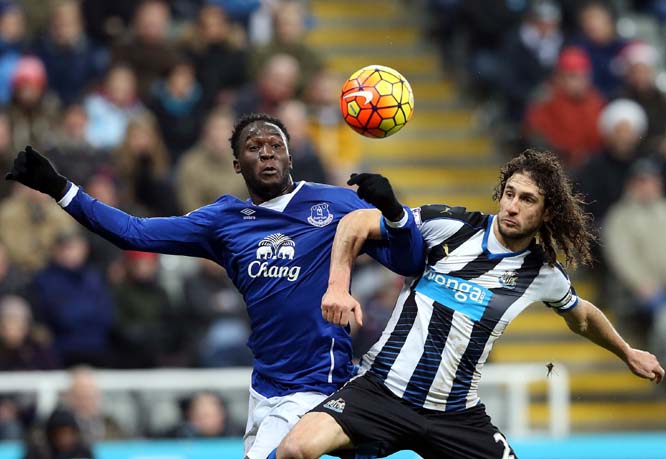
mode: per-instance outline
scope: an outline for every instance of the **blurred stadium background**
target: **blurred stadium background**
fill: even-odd
[[[246,196],[242,180],[232,173],[228,136],[239,112],[266,111],[281,116],[291,133],[296,179],[343,184],[350,171],[369,170],[388,175],[406,204],[445,203],[491,212],[496,208],[490,198],[501,164],[527,146],[547,147],[563,158],[576,188],[585,194],[600,234],[596,266],[572,272],[577,293],[597,303],[631,342],[666,358],[666,247],[660,237],[666,217],[663,183],[666,159],[666,74],[664,68],[666,0],[560,1],[494,0],[114,0],[1,0],[0,13],[0,166],[7,171],[16,152],[29,143],[51,156],[63,173],[99,199],[141,216],[183,214],[226,193]],[[39,444],[48,423],[68,423],[68,416],[51,416],[57,405],[69,411],[102,459],[241,457],[250,358],[244,344],[248,333],[243,303],[220,268],[198,260],[119,251],[95,236],[80,232],[54,202],[21,186],[0,182],[0,459],[15,459]],[[666,459],[666,390],[633,377],[613,355],[571,334],[557,315],[536,304],[514,321],[494,351],[483,384],[483,399],[522,459]],[[415,94],[415,116],[401,132],[386,140],[364,139],[343,124],[338,111],[339,85],[356,69],[374,63],[394,67],[410,80]],[[355,272],[354,292],[365,306],[365,327],[353,330],[357,357],[374,342],[389,315],[401,280],[363,259]]]

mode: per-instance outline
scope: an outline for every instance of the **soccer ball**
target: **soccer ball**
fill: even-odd
[[[410,84],[399,72],[389,67],[378,65],[369,65],[355,72],[346,80],[342,88],[340,99],[340,106],[344,120],[353,129],[364,136],[376,138],[384,138],[396,133],[410,120],[414,107],[414,98]]]

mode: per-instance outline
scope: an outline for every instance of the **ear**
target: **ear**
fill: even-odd
[[[292,170],[293,168],[292,156],[290,153],[288,157],[289,159],[289,169]]]
[[[241,167],[239,162],[238,159],[234,158],[233,163],[234,171],[238,174],[242,173],[241,172]]]
[[[544,211],[543,221],[544,223],[548,223],[552,220],[553,216],[553,213],[552,208],[549,208]]]

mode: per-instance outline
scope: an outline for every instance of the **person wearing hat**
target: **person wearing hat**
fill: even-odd
[[[666,200],[663,189],[663,182],[659,165],[651,159],[644,158],[638,160],[631,165],[621,199],[609,209],[602,233],[604,254],[610,269],[615,278],[619,280],[625,296],[611,295],[624,299],[616,305],[616,313],[622,318],[630,319],[626,323],[637,323],[641,324],[636,331],[639,337],[645,330],[649,330],[647,346],[660,357],[666,356],[666,243],[660,229],[666,227]]]
[[[95,456],[90,446],[83,441],[80,427],[73,413],[67,409],[58,406],[52,413],[46,421],[43,431],[36,432],[28,442],[26,446],[26,451],[24,459],[91,459]]]
[[[577,169],[589,156],[598,152],[602,145],[597,126],[599,116],[606,101],[592,84],[590,60],[586,53],[579,48],[567,47],[560,53],[548,92],[543,100],[535,101],[528,106],[525,122],[525,136],[530,144],[553,150],[561,159],[569,169]]]

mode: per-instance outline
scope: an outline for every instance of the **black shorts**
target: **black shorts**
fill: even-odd
[[[441,412],[412,406],[389,391],[378,378],[371,374],[366,374],[351,381],[316,407],[311,411],[327,413],[332,416],[350,438],[356,449],[354,453],[339,451],[328,453],[344,458],[371,458],[387,456],[401,450],[413,450],[425,459],[516,459],[515,454],[508,444],[503,434],[493,425],[482,404],[460,412]]]

